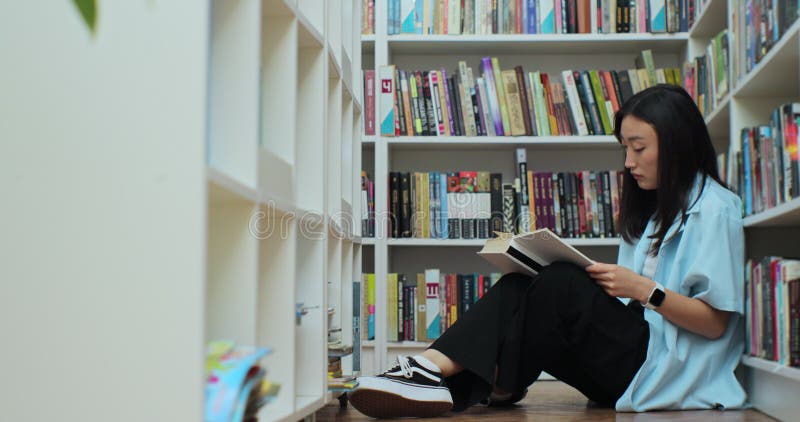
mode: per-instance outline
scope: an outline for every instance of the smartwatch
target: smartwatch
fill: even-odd
[[[647,309],[653,310],[662,305],[665,298],[664,286],[657,282],[655,286],[648,296],[647,302],[643,304]]]

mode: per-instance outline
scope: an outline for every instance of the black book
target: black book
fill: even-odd
[[[411,237],[411,212],[412,208],[411,199],[411,194],[410,173],[406,172],[402,172],[400,178],[400,198],[399,202],[400,216],[400,237],[406,238]]]
[[[491,198],[491,216],[489,219],[489,237],[496,237],[495,232],[503,232],[503,175],[500,173],[493,173],[489,175],[489,194]]]
[[[613,223],[613,214],[612,197],[610,183],[610,171],[602,171],[600,174],[602,175],[604,195],[603,199],[604,201],[605,219],[606,237],[615,237],[615,229]]]
[[[592,111],[591,105],[586,95],[587,95],[580,72],[574,70],[573,74],[573,78],[575,81],[576,88],[580,102],[581,107],[587,127],[588,133],[590,135],[601,134],[605,133],[601,130],[598,132],[596,124],[598,123],[594,119],[594,115]]]
[[[569,223],[570,208],[566,200],[566,187],[564,181],[564,173],[560,171],[557,175],[557,183],[560,212],[559,219],[560,217],[561,232],[557,234],[561,237],[569,237],[571,232],[570,231]]]
[[[450,96],[454,127],[451,129],[455,136],[464,136],[462,117],[460,105],[460,97],[458,94],[457,86],[455,75],[448,77],[448,83],[450,90]]]
[[[400,172],[390,172],[389,175],[390,180],[389,184],[390,204],[390,214],[389,218],[390,234],[392,238],[396,238],[400,237]]]

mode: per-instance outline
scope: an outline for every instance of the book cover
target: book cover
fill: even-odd
[[[395,136],[395,116],[394,112],[395,106],[395,87],[394,81],[395,65],[389,65],[387,66],[381,66],[379,71],[380,85],[380,134],[383,136]]]
[[[555,7],[554,0],[539,0],[539,33],[542,34],[550,34],[555,33]]]
[[[516,235],[511,235],[507,233],[498,234],[498,237],[487,240],[482,250],[477,254],[500,269],[505,273],[520,272],[531,275],[536,275],[542,268],[556,261],[564,261],[572,263],[582,268],[596,263],[564,241],[546,227],[532,232]]]
[[[494,77],[491,58],[485,56],[481,61],[483,74],[487,95],[487,101],[492,118],[491,118],[496,136],[503,136],[504,134],[503,124],[497,90],[497,85]]]
[[[511,129],[509,119],[508,109],[506,99],[505,90],[498,58],[496,57],[491,57],[492,69],[492,74],[495,82],[503,129],[503,133],[506,135],[511,135]]]
[[[510,127],[512,136],[522,136],[526,135],[526,128],[522,108],[519,88],[517,82],[517,75],[515,70],[505,70],[501,72],[507,102]]]
[[[426,330],[425,334],[427,339],[432,340],[437,339],[440,335],[441,322],[440,311],[439,287],[440,274],[438,269],[426,269],[424,274],[426,287],[425,292],[425,316]]]

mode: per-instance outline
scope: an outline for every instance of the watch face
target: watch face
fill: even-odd
[[[665,294],[663,290],[659,289],[655,289],[652,294],[650,300],[650,304],[657,307],[661,305],[665,297]]]

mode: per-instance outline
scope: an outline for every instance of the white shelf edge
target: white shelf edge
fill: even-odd
[[[301,26],[303,26],[310,34],[318,44],[319,47],[324,48],[325,44],[325,39],[323,34],[314,25],[302,11],[295,5],[293,5],[293,10],[296,17]]]
[[[748,216],[743,219],[743,223],[744,227],[748,227],[769,226],[772,221],[789,214],[796,213],[800,214],[800,198],[795,198],[790,201],[768,209],[759,213]]]
[[[342,69],[341,65],[338,60],[329,42],[326,43],[327,46],[329,65],[332,64],[335,71],[336,78],[343,78]],[[332,75],[329,73],[328,77],[331,78]]]
[[[296,396],[295,401],[295,411],[287,421],[294,421],[303,419],[307,416],[315,412],[325,404],[325,397]]]
[[[795,382],[800,382],[800,368],[791,367],[779,364],[779,363],[752,356],[743,355],[742,360],[742,364],[746,365],[746,366],[786,378]]]
[[[259,413],[259,420],[264,420],[270,422],[292,422],[304,419],[305,417],[314,413],[325,405],[326,396],[324,394],[320,397],[310,396],[296,396],[294,403],[294,411],[285,415],[281,415],[276,418],[272,418],[270,413],[269,413],[264,410],[268,408],[268,406],[263,407]]]
[[[362,135],[362,141],[361,139],[362,144],[369,144],[374,145],[376,141],[376,136],[372,135]]]
[[[374,237],[362,237],[361,240],[361,244],[364,245],[375,245],[376,243],[376,241]]]
[[[522,147],[563,148],[571,149],[582,148],[614,149],[619,147],[619,144],[614,136],[520,136],[516,137],[494,136],[463,137],[459,136],[413,136],[391,137],[366,137],[362,138],[362,144],[374,145],[379,142],[385,142],[391,149],[404,148],[420,148],[433,149],[438,147],[445,148],[463,148]]]
[[[351,101],[355,101],[356,95],[353,88],[352,83],[352,62],[348,54],[344,48],[342,48],[342,62],[341,67],[342,71],[341,76],[346,90],[351,99]]]
[[[211,183],[231,193],[236,197],[251,202],[258,202],[258,195],[257,190],[246,185],[229,176],[220,170],[207,166],[206,169],[206,178],[208,183]]]
[[[387,240],[388,246],[409,247],[429,246],[446,247],[450,247],[454,246],[461,247],[482,247],[488,239],[426,239],[404,238],[401,239],[393,238]],[[621,243],[619,238],[583,238],[575,239],[566,237],[565,242],[573,246],[617,246]]]
[[[361,39],[361,43],[374,43],[376,40],[376,35],[374,34],[362,34],[360,35]]]
[[[403,341],[401,342],[387,342],[387,349],[413,349],[428,348],[433,342],[409,341]]]
[[[727,28],[727,0],[709,0],[695,21],[693,26],[689,30],[689,37],[704,37],[708,36],[708,32],[702,29],[708,26],[709,16],[715,16],[708,10],[713,10],[718,14],[721,12],[715,9],[721,8],[720,4],[724,5],[726,11],[724,14],[725,18],[723,26],[719,27],[719,29],[713,30],[710,32],[719,33],[723,29]]]
[[[433,34],[429,35],[409,34],[396,34],[387,36],[388,43],[401,42],[436,43],[442,42],[451,43],[465,43],[482,42],[501,43],[550,42],[561,44],[566,43],[599,42],[640,41],[687,41],[690,33],[684,32],[678,33],[622,33],[600,34],[518,34],[460,35]]]
[[[800,18],[783,34],[781,38],[752,70],[744,76],[744,78],[739,80],[735,87],[729,95],[738,97],[757,76],[762,71],[766,68],[769,64],[790,41],[791,38],[798,36],[798,32],[800,31]]]
[[[731,96],[729,92],[722,100],[718,105],[709,115],[705,120],[707,126],[711,125],[717,118],[723,114],[728,111]]]

